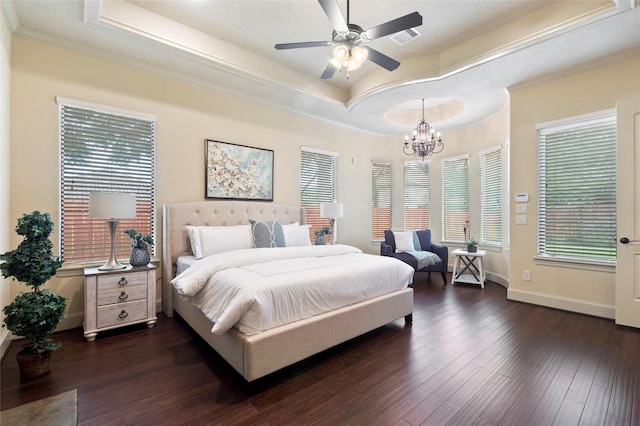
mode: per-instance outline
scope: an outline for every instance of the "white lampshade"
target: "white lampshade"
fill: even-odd
[[[132,219],[136,217],[136,195],[127,193],[92,192],[90,194],[90,203],[89,216],[92,218],[119,219]]]
[[[343,218],[343,203],[329,203],[325,202],[320,204],[320,216],[324,218]]]

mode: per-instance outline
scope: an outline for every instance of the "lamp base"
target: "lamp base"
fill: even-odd
[[[118,263],[120,262],[116,262],[114,265],[108,262],[102,266],[98,268],[98,270],[102,271],[119,270],[124,269],[128,266]]]
[[[118,220],[111,219],[107,221],[110,233],[110,240],[111,245],[110,256],[109,260],[101,267],[97,269],[103,271],[126,269],[126,265],[120,264],[117,259],[115,253],[115,243],[114,243],[117,225],[118,225]]]

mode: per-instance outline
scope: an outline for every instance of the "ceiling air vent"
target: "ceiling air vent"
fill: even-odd
[[[399,32],[392,36],[391,39],[401,46],[409,42],[422,34],[415,28],[411,28],[406,30]]]

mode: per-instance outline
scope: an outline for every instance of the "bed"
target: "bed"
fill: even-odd
[[[245,334],[233,327],[221,334],[211,333],[215,324],[199,309],[179,295],[171,282],[175,277],[179,258],[192,255],[191,244],[186,226],[235,226],[247,224],[249,220],[266,221],[277,221],[282,224],[306,223],[305,209],[299,207],[248,201],[207,201],[188,203],[168,204],[163,206],[163,249],[162,253],[163,277],[163,311],[169,318],[176,312],[195,331],[246,380],[250,382],[353,338],[404,317],[405,323],[410,324],[412,320],[413,302],[413,289],[407,286],[391,292],[254,334]]]

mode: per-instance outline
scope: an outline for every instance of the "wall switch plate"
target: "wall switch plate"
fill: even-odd
[[[527,224],[527,216],[523,214],[519,215],[516,215],[516,224],[519,225],[523,225]]]
[[[526,271],[523,271],[523,280],[528,281],[532,280],[531,279],[531,273],[532,272],[524,270]]]

